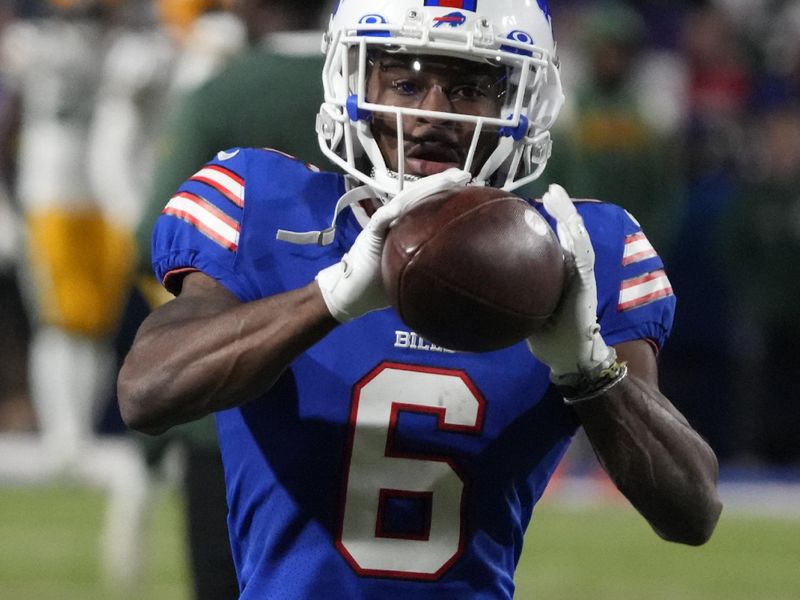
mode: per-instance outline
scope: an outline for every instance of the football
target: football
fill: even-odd
[[[453,350],[483,352],[510,346],[526,338],[556,309],[563,291],[566,270],[564,253],[552,228],[534,207],[515,195],[495,188],[473,186],[433,195],[408,210],[390,227],[382,255],[382,277],[389,299],[405,324],[417,334],[436,345]]]

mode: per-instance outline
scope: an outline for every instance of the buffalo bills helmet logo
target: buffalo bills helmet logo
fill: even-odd
[[[386,24],[387,22],[386,18],[379,14],[366,14],[359,20],[359,24],[371,25],[378,24]],[[373,30],[362,30],[358,31],[358,35],[382,37],[390,37],[390,31],[380,30]]]
[[[534,41],[531,35],[521,30],[515,30],[506,35],[507,39],[524,44],[534,46]],[[532,56],[532,51],[515,46],[503,45],[500,49],[506,52],[527,56]]]
[[[434,18],[434,29],[448,24],[451,27],[457,27],[463,25],[466,21],[466,15],[459,12],[454,12]]]
[[[358,24],[379,24],[377,23],[383,24],[387,23],[386,18],[381,15],[377,14],[368,14],[361,17]]]

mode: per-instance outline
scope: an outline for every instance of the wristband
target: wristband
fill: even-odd
[[[628,370],[627,363],[614,360],[610,365],[604,368],[594,377],[590,378],[582,376],[574,383],[569,385],[556,385],[566,405],[572,405],[601,396],[615,386],[626,377]]]

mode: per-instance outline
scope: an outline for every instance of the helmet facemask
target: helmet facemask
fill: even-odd
[[[507,70],[504,66],[433,55],[420,56],[398,52],[385,51],[369,55],[365,106],[370,112],[370,132],[381,152],[381,157],[390,171],[400,178],[425,176],[452,167],[477,172],[495,146],[499,128],[485,120],[499,118],[507,88]]]
[[[432,173],[407,167],[431,160],[471,171],[476,185],[490,185],[511,191],[539,177],[550,154],[550,137],[548,132],[563,101],[559,76],[550,52],[532,44],[528,36],[493,38],[490,25],[482,32],[483,19],[476,22],[474,28],[439,28],[430,22],[433,13],[427,10],[409,10],[403,25],[391,25],[378,19],[374,24],[362,18],[356,29],[336,28],[334,19],[326,37],[327,55],[323,76],[326,97],[317,123],[321,148],[338,166],[381,193],[391,196],[402,190],[404,182]],[[435,88],[440,101],[420,102],[427,88]],[[429,131],[420,140],[410,128],[425,122]],[[395,163],[395,170],[388,167],[386,158]],[[387,137],[396,137],[390,150]]]

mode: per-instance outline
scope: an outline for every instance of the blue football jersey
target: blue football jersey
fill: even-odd
[[[547,368],[532,356],[524,343],[486,354],[456,353],[432,344],[408,329],[391,308],[343,324],[295,360],[267,394],[242,406],[217,413],[216,418],[225,469],[231,543],[243,599],[264,599],[512,598],[514,572],[533,509],[579,425],[574,414],[551,389]],[[339,261],[362,229],[350,209],[339,214],[335,241],[329,246],[302,246],[276,240],[276,230],[309,231],[327,228],[336,201],[346,190],[343,176],[320,172],[276,151],[241,148],[222,152],[188,180],[168,203],[154,230],[153,255],[155,273],[175,292],[184,273],[199,270],[212,277],[245,302],[305,286],[321,269]],[[660,346],[669,334],[675,300],[661,262],[637,224],[624,210],[610,204],[585,200],[577,203],[595,245],[600,324],[608,344],[645,338]]]

